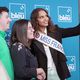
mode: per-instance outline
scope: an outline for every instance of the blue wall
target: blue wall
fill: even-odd
[[[48,10],[50,17],[51,15],[52,21],[55,23],[53,24],[57,24],[61,27],[65,28],[69,27],[73,27],[77,25],[79,23],[78,4],[78,0],[4,0],[4,3],[3,0],[0,1],[0,6],[5,6],[9,8],[10,12],[10,17],[12,20],[10,27],[10,28],[7,32],[7,35],[6,40],[8,41],[10,36],[11,28],[11,27],[13,23],[15,20],[24,18],[27,19],[25,18],[29,19],[30,17],[31,12],[34,8],[38,7],[45,8],[47,10]],[[67,79],[70,80],[75,80],[76,77],[76,80],[79,80],[79,72],[80,70],[79,65],[79,61],[80,57],[79,59],[80,49],[79,36],[75,36],[77,37],[71,37],[63,39],[63,44],[65,52],[66,58],[67,56],[68,61],[67,63],[71,73],[71,78]]]

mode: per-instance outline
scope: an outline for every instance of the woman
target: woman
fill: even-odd
[[[79,35],[80,33],[80,26],[79,26],[72,28],[62,29],[64,28],[59,28],[58,25],[54,25],[52,22],[50,17],[49,16],[47,11],[41,8],[36,8],[38,9],[34,9],[31,14],[31,21],[32,25],[34,28],[36,35],[35,41],[34,39],[31,45],[32,51],[32,52],[37,58],[39,67],[42,67],[46,73],[47,77],[46,80],[64,80],[69,77],[70,77],[70,73],[67,66],[66,62],[67,60],[64,54],[63,54],[64,52],[62,46],[62,38],[73,36]]]
[[[31,40],[34,38],[33,31],[34,33],[34,29],[33,29],[31,24],[30,21],[23,19],[19,20],[17,20],[13,25],[12,30],[10,42],[11,48],[11,55],[13,62],[14,69],[14,73],[15,77],[14,77],[15,79],[13,80],[44,80],[45,78],[45,73],[42,68],[37,68],[38,64],[37,66],[37,60],[35,56],[31,54],[30,47]]]

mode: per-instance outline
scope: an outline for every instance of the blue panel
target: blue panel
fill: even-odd
[[[7,35],[6,39],[9,43],[10,32],[11,32],[12,25],[15,20],[25,18],[30,19],[30,14],[33,9],[37,7],[41,7],[46,9],[47,10],[48,10],[50,17],[51,15],[52,21],[55,23],[53,24],[57,24],[61,27],[65,28],[69,27],[73,27],[79,23],[78,8],[78,0],[4,0],[4,3],[3,0],[0,1],[0,6],[5,6],[9,8],[10,12],[10,17],[12,20],[10,27],[11,28],[7,31]],[[67,79],[70,80],[75,80],[76,77],[76,80],[79,80],[79,77],[80,73],[79,75],[80,70],[79,63],[80,65],[79,59],[80,61],[80,49],[79,36],[75,36],[77,37],[72,37],[63,39],[63,44],[65,52],[66,58],[67,56],[68,61],[67,63],[71,73],[71,78]]]

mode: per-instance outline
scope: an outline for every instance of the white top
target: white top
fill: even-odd
[[[55,65],[52,58],[50,50],[48,46],[43,44],[44,48],[48,61],[47,66],[48,64],[48,78],[49,76],[48,80],[54,80],[53,78],[55,77],[55,79],[60,80],[58,75],[57,72]],[[47,29],[44,30],[46,31],[44,31],[47,36]],[[52,75],[52,79],[51,78]]]

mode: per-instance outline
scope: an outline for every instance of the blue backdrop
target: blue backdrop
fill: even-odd
[[[45,8],[47,10],[48,10],[50,17],[51,15],[52,21],[55,23],[53,24],[57,24],[61,27],[67,28],[68,27],[73,27],[79,23],[79,12],[78,8],[79,10],[78,5],[79,7],[78,2],[78,0],[3,0],[5,1],[1,0],[0,1],[0,6],[5,6],[9,8],[10,12],[10,17],[12,20],[10,27],[10,28],[7,32],[7,36],[6,39],[8,43],[9,41],[10,33],[11,31],[11,27],[15,20],[20,19],[24,19],[22,18],[29,19],[30,17],[31,12],[34,8],[38,7]],[[63,39],[63,43],[64,49],[66,54],[65,54],[68,60],[67,64],[68,64],[69,69],[71,73],[71,78],[67,79],[68,80],[75,80],[76,77],[76,80],[80,80],[79,76],[80,74],[79,75],[80,70],[79,66],[80,62],[79,61],[80,57],[79,59],[80,49],[79,36],[75,36],[77,37],[71,37]]]

